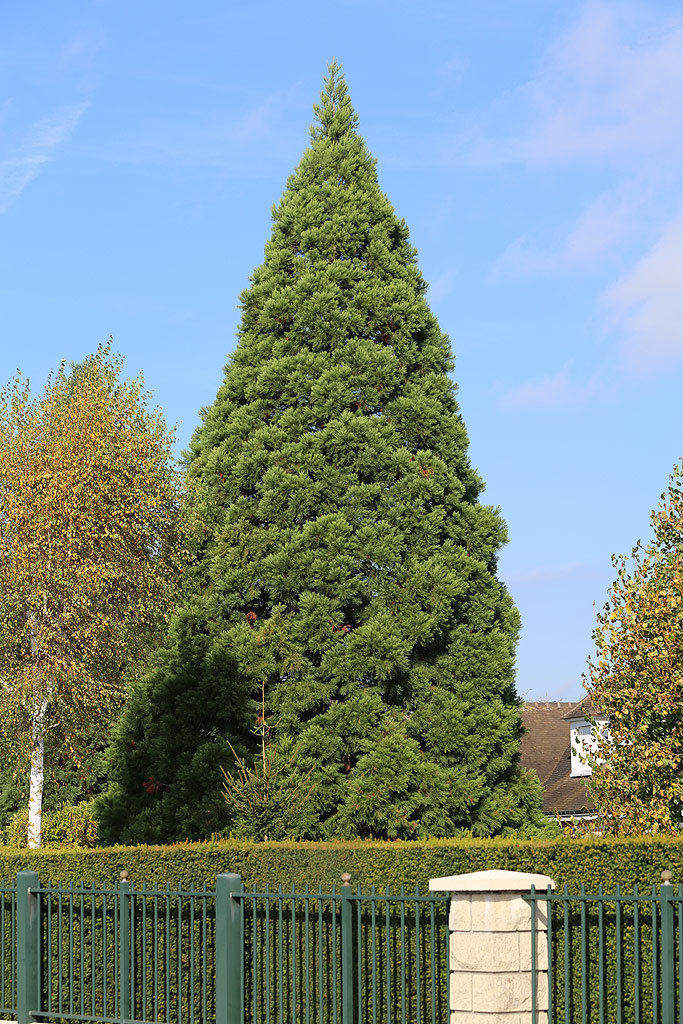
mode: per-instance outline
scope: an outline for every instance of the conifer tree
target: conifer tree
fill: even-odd
[[[241,297],[242,315],[238,343],[214,402],[193,437],[186,464],[204,528],[194,582],[199,596],[179,616],[178,640],[162,683],[158,674],[147,686],[144,715],[126,720],[114,751],[115,791],[104,814],[113,838],[148,838],[171,839],[229,828],[245,833],[228,800],[220,812],[212,797],[221,792],[220,768],[235,772],[235,757],[222,757],[223,734],[239,756],[276,767],[280,786],[289,771],[293,791],[311,793],[304,812],[290,822],[291,837],[452,835],[465,828],[486,836],[538,819],[539,785],[518,767],[520,718],[513,674],[519,616],[495,569],[507,531],[497,509],[479,503],[483,483],[468,461],[468,439],[448,373],[454,368],[448,340],[431,312],[409,232],[379,188],[374,161],[363,144],[343,76],[333,63],[318,105],[310,144],[276,209],[264,260]],[[174,722],[174,765],[159,792],[145,793],[144,779],[156,774],[151,753]],[[208,810],[203,825],[178,811],[194,802],[188,778]],[[192,709],[192,726],[185,737],[177,693]],[[185,669],[185,649],[194,657],[192,677]],[[231,662],[220,682],[214,665]],[[267,751],[259,727],[268,722]]]

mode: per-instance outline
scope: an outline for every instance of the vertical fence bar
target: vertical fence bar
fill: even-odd
[[[182,979],[183,975],[182,968],[182,884],[179,882],[177,897],[177,994],[178,1016],[178,1024],[182,1024]]]
[[[124,1022],[131,1020],[130,990],[131,992],[130,979],[131,961],[130,938],[130,884],[127,878],[127,872],[123,871],[119,891],[119,1011],[120,1019]]]
[[[622,1024],[623,1010],[623,1002],[622,961],[622,918],[621,889],[617,884],[615,900],[616,957],[616,1024]]]
[[[63,888],[60,880],[58,888],[58,915],[57,927],[58,949],[58,1013],[63,1013],[63,978],[64,974],[63,955],[63,897],[62,899]]]
[[[548,1021],[553,1022],[553,988],[554,984],[553,975],[553,928],[552,911],[553,907],[552,900],[552,889],[549,883],[546,892],[546,915],[547,933],[546,937],[547,947],[547,965],[548,1007]],[[532,964],[532,970],[536,971],[536,964]]]
[[[305,946],[304,950],[305,962],[305,1016],[306,1024],[310,1024],[310,992],[311,984],[310,961],[310,938],[309,934],[310,922],[310,908],[309,887],[306,883],[305,892],[305,920],[304,924],[305,934]]]
[[[675,1024],[675,961],[673,888],[671,884],[671,872],[666,870],[661,873],[662,884],[660,889],[661,895],[661,1024]]]
[[[391,986],[392,982],[391,965],[391,922],[390,899],[390,889],[387,885],[385,892],[385,938],[386,960],[386,1020],[387,1024],[391,1024],[392,1016],[392,1003],[391,999],[392,995]]]
[[[678,976],[679,980],[678,991],[678,1008],[679,1018],[683,1017],[683,887],[679,883],[678,890],[677,909],[678,941]]]
[[[570,944],[569,923],[570,919],[569,914],[569,895],[568,886],[565,884],[563,896],[563,907],[564,945],[564,995],[565,1023],[569,1024],[570,1016]]]
[[[361,886],[359,885],[357,889],[357,894],[359,898],[356,905],[357,909],[357,1004],[358,1020],[359,1024],[363,1021],[363,950],[362,927],[362,913]]]
[[[291,903],[291,996],[292,1020],[297,1022],[297,975],[296,970],[297,966],[296,949],[296,909],[295,890],[292,886]]]
[[[318,1016],[319,1024],[323,1024],[323,987],[324,983],[323,960],[324,945],[323,930],[323,912],[322,885],[320,884],[318,888],[318,937],[317,941],[318,951]]]
[[[658,924],[658,919],[657,908],[658,902],[656,885],[653,884],[650,897],[651,909],[652,935],[652,998],[653,1024],[657,1024],[658,1020],[659,984],[658,949],[658,940],[657,936]]]
[[[354,1017],[353,996],[353,925],[351,900],[352,892],[350,881],[350,874],[345,872],[342,876],[341,897],[341,965],[342,997],[342,1024],[353,1024]]]
[[[531,1016],[532,1024],[536,1024],[537,1020],[537,965],[538,961],[537,952],[537,903],[535,885],[532,884],[530,889],[531,909],[531,981],[532,985],[531,992]]]
[[[419,886],[415,886],[415,957],[416,979],[416,1024],[421,1024],[421,967],[420,930],[420,912],[421,908],[419,900],[420,893]]]
[[[372,966],[372,1004],[373,1008],[372,1015],[373,1024],[377,1024],[377,1002],[378,998],[377,983],[377,937],[376,933],[377,929],[376,910],[376,889],[374,884],[371,889],[371,944]]]
[[[605,991],[606,987],[605,968],[604,939],[604,911],[603,888],[601,883],[598,887],[598,968],[599,990],[599,1024],[605,1024]]]
[[[240,1020],[240,1011],[243,962],[243,951],[240,946],[242,904],[234,895],[244,891],[239,875],[230,873],[218,875],[216,881],[216,1024],[243,1024]]]
[[[74,974],[73,965],[74,943],[74,922],[73,891],[73,881],[71,881],[68,899],[69,907],[69,969],[69,1013],[73,1016],[73,990]]]
[[[17,920],[17,1024],[29,1024],[34,1020],[33,1013],[40,1009],[40,992],[38,980],[39,932],[38,897],[36,891],[40,885],[37,873],[32,871],[19,871],[16,878]]]
[[[587,1024],[588,1018],[588,968],[587,945],[587,906],[585,884],[582,884],[580,892],[581,908],[581,988],[582,1010],[581,1020],[583,1024]]]
[[[337,983],[337,909],[336,886],[332,886],[332,893],[331,911],[332,917],[332,1000],[333,1014],[332,1019],[335,1024],[337,1024],[338,1016]]]
[[[284,916],[283,891],[281,883],[278,887],[278,995],[279,1017],[279,1024],[284,1024]]]
[[[636,883],[634,886],[634,1006],[635,1024],[640,1024],[641,1020],[640,982],[641,978],[640,953],[640,929],[639,898],[638,887]]]

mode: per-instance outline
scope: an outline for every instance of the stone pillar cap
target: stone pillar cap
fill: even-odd
[[[555,882],[550,877],[545,875],[505,870],[488,870],[430,879],[429,884],[429,891],[447,891],[457,893],[500,892],[530,892],[532,884],[539,891],[545,891],[549,885],[555,889]]]

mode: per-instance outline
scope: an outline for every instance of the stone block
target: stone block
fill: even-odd
[[[450,1006],[451,1010],[465,1011],[471,1011],[473,1007],[472,986],[472,974],[468,972],[451,972],[450,977]]]
[[[476,893],[471,896],[472,931],[496,932],[531,931],[531,906],[518,894]],[[536,923],[539,935],[547,929],[547,907],[543,904],[537,904]]]
[[[472,926],[471,907],[471,903],[469,895],[453,897],[450,902],[449,921],[449,928],[451,932],[461,931],[466,932],[470,931]]]
[[[509,1011],[531,1011],[531,972],[518,972],[516,973],[476,973],[472,975],[472,1007],[478,1012],[490,1012],[505,1013]],[[546,1011],[548,1004],[548,996],[547,975],[543,973],[537,976],[537,1009]]]
[[[520,932],[517,937],[519,941],[520,967],[521,971],[531,971],[532,964],[531,959],[531,932],[526,933]],[[547,932],[545,930],[537,932],[536,952],[536,966],[538,970],[547,971],[548,967],[548,959]]]
[[[462,1011],[452,1011],[450,1017],[450,1024],[533,1024],[531,1012],[513,1012],[509,1013]],[[538,1011],[536,1024],[548,1024],[548,1017],[546,1011]]]
[[[531,1018],[531,1011],[519,1013],[478,1013],[473,1010],[451,1010],[450,1024],[534,1024]],[[536,1024],[548,1024],[548,1015],[545,1010],[537,1010],[536,1015]]]
[[[455,971],[500,972],[518,971],[520,967],[520,942],[530,945],[530,934],[524,935],[514,932],[478,932],[462,933],[454,932],[450,938],[450,968]],[[530,961],[530,949],[528,958]]]

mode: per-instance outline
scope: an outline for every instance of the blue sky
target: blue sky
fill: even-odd
[[[683,447],[683,14],[679,3],[478,0],[478,4],[393,0],[232,4],[146,0],[42,0],[30,6],[5,4],[0,15],[0,382],[20,369],[40,390],[50,367],[82,358],[111,334],[130,374],[142,373],[184,448],[197,423],[199,407],[212,403],[235,339],[238,295],[262,257],[272,209],[302,153],[327,62],[341,60],[364,138],[377,161],[380,184],[410,228],[433,308],[454,349],[461,407],[470,435],[472,461],[487,483],[486,500],[500,506],[511,536],[499,565],[523,616],[517,687],[526,698],[579,699],[595,614],[615,576],[609,558],[649,534],[649,516]]]

